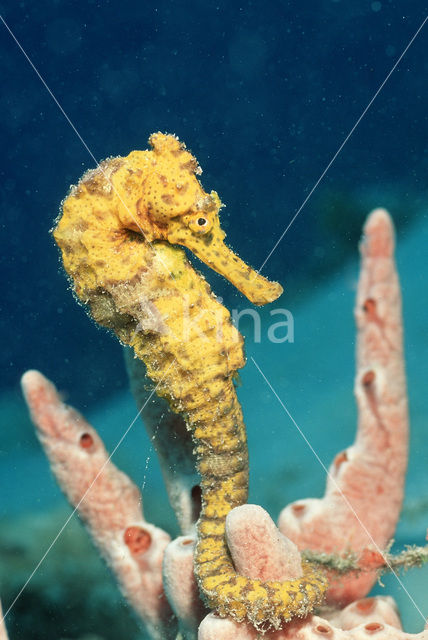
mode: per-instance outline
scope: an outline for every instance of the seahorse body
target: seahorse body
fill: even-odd
[[[236,574],[225,541],[225,517],[231,509],[246,502],[248,486],[248,459],[245,428],[232,377],[244,364],[243,339],[231,323],[229,313],[216,299],[203,277],[192,268],[179,244],[184,245],[214,269],[225,276],[253,302],[263,304],[278,298],[283,288],[257,274],[226,247],[218,216],[221,204],[216,192],[205,193],[196,176],[200,171],[195,159],[174,136],[156,133],[150,139],[153,150],[131,152],[128,157],[105,160],[98,169],[86,173],[64,202],[53,236],[61,249],[65,269],[72,279],[77,297],[89,306],[91,314],[98,323],[114,330],[121,341],[133,347],[136,356],[143,361],[159,395],[167,399],[172,411],[182,413],[194,440],[198,469],[201,476],[202,509],[198,525],[198,542],[195,554],[195,573],[208,606],[239,621],[246,619],[258,627],[266,623],[276,627],[295,616],[304,616],[320,603],[326,587],[325,577],[309,563],[304,564],[304,577],[292,581],[264,583]]]

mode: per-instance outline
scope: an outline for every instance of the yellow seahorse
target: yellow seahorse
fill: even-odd
[[[175,136],[157,133],[150,137],[151,151],[132,151],[128,156],[105,160],[97,169],[87,172],[66,198],[54,232],[55,240],[61,249],[65,269],[71,278],[78,298],[88,305],[92,316],[98,323],[113,330],[122,342],[133,347],[136,356],[143,361],[159,395],[167,399],[172,411],[182,413],[194,440],[198,469],[201,476],[202,508],[198,524],[198,541],[195,553],[195,571],[202,594],[210,607],[239,621],[246,619],[256,626],[270,624],[276,628],[293,617],[306,615],[320,603],[327,585],[324,576],[311,564],[305,562],[303,578],[282,582],[261,582],[236,574],[225,540],[225,517],[232,508],[246,502],[248,487],[248,459],[245,428],[233,381],[236,371],[244,365],[243,339],[231,323],[229,313],[217,300],[203,277],[193,269],[180,245],[187,247],[204,262],[229,280],[254,304],[264,304],[274,300],[282,293],[282,287],[265,279],[242,262],[224,243],[218,215],[221,203],[217,193],[206,194],[196,176],[201,171],[194,157]]]

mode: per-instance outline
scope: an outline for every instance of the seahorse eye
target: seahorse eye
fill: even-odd
[[[211,219],[200,214],[190,219],[188,223],[191,231],[197,234],[205,234],[209,232],[213,226]]]

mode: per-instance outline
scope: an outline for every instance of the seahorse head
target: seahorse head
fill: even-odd
[[[274,301],[282,292],[282,287],[277,283],[268,281],[247,265],[224,244],[225,233],[220,227],[219,214],[222,204],[216,192],[206,193],[196,176],[200,174],[201,170],[195,158],[175,136],[155,132],[149,139],[153,150],[147,153],[141,197],[137,205],[137,226],[151,243],[160,240],[186,247],[211,268],[225,277],[252,302],[259,305]]]

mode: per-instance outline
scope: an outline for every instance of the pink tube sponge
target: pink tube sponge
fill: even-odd
[[[384,209],[377,209],[370,214],[364,227],[364,237],[361,246],[361,269],[355,311],[357,327],[357,368],[355,382],[355,393],[358,409],[358,428],[354,444],[338,454],[329,469],[325,498],[300,500],[286,507],[280,514],[279,529],[297,544],[299,548],[340,554],[350,550],[357,552],[370,549],[381,555],[394,534],[402,503],[405,473],[407,464],[408,418],[403,349],[403,337],[400,288],[394,261],[394,229],[389,215]],[[327,596],[329,603],[342,606],[366,595],[376,580],[376,572],[367,572],[357,576],[344,577],[333,581]]]

